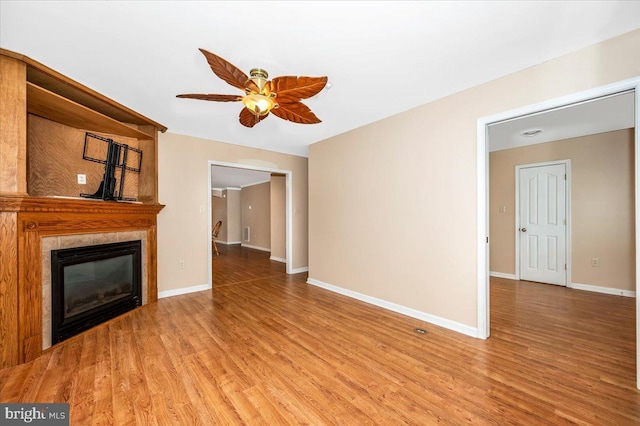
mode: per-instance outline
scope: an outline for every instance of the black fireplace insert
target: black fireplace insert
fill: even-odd
[[[142,305],[141,258],[141,241],[132,241],[51,251],[52,333],[52,342],[57,343],[135,308]]]

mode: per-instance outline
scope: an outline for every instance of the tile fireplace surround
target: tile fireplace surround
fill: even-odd
[[[142,240],[142,305],[148,304],[147,289],[147,261],[146,257],[147,245],[146,231],[142,230],[140,231],[132,231],[112,233],[100,233],[43,237],[41,241],[42,267],[42,349],[45,350],[52,346],[52,322],[51,301],[52,297],[51,290],[51,251],[55,250],[81,247],[120,242]]]

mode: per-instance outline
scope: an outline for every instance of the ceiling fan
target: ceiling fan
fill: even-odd
[[[245,92],[244,96],[238,95],[208,94],[181,94],[176,97],[223,102],[232,102],[241,101],[245,107],[240,111],[239,122],[246,127],[252,127],[267,117],[270,113],[282,119],[302,124],[312,124],[321,122],[311,110],[300,101],[314,96],[324,88],[328,81],[328,77],[288,76],[276,77],[269,81],[267,71],[256,67],[250,71],[250,77],[228,61],[214,54],[203,49],[199,49],[205,56],[213,72],[220,78],[229,84]]]

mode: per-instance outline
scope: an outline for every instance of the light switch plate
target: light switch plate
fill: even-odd
[[[86,175],[84,174],[78,174],[77,176],[77,180],[78,184],[86,185]]]

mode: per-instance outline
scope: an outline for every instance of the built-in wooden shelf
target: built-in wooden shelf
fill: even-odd
[[[133,127],[128,126],[120,122],[109,117],[31,83],[27,81],[27,111],[32,114],[72,127],[80,129],[117,135],[139,139],[154,139],[154,136],[143,132]]]
[[[123,123],[139,125],[150,125],[162,133],[168,129],[161,124],[154,121],[129,108],[58,72],[22,54],[0,48],[0,55],[16,59],[26,64],[26,80],[33,84],[105,115]]]

